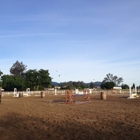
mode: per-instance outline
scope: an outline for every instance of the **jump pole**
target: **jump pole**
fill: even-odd
[[[137,98],[132,95],[131,86],[129,86],[129,92],[130,96],[126,99],[132,99]]]
[[[57,90],[58,89],[54,88],[54,95],[57,95]]]

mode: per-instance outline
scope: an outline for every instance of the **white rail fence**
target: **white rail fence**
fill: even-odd
[[[92,89],[91,94],[99,94],[104,91],[105,92],[108,94],[128,94],[129,92],[129,90],[123,90],[119,91],[119,90],[114,91],[108,90],[93,90]],[[2,92],[3,94],[4,95],[14,95],[14,91],[6,91]],[[46,90],[42,92],[45,92],[45,94],[52,94],[52,95],[56,92],[53,90]],[[61,94],[59,95],[61,95],[65,94],[65,90],[57,90],[57,95]],[[37,94],[39,94],[43,91],[30,91],[31,96],[32,95]],[[26,91],[16,91],[19,93],[26,93]]]

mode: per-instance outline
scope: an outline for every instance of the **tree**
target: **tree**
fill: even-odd
[[[2,87],[2,84],[1,77],[3,74],[3,73],[0,69],[0,87]]]
[[[10,73],[17,76],[17,75],[23,77],[25,70],[26,72],[26,67],[28,67],[21,62],[17,61],[12,65],[12,67],[10,69]]]
[[[36,90],[38,85],[38,75],[39,75],[37,70],[35,69],[33,70],[28,70],[25,74],[25,85],[31,89],[32,90]]]
[[[134,89],[135,89],[135,85],[134,82],[131,88]]]
[[[114,82],[107,82],[103,83],[102,81],[101,86],[101,88],[104,89],[114,89],[112,88],[116,85],[115,84]]]
[[[15,87],[16,88],[19,90],[23,90],[24,88],[24,81],[21,76],[7,75],[3,75],[2,78],[2,87],[3,87],[5,91],[13,91]]]
[[[123,78],[122,77],[118,78],[117,76],[113,76],[113,74],[109,74],[111,73],[107,74],[103,81],[103,83],[110,82],[116,83],[115,84],[115,86],[118,86],[122,81],[123,83]]]
[[[73,82],[69,82],[66,84],[66,88],[69,89],[74,89],[74,87]]]
[[[70,81],[69,82],[65,82],[60,84],[61,88],[73,89],[77,88],[78,89],[83,89],[89,87],[82,81],[75,82],[74,80],[74,82]]]
[[[39,89],[41,89],[41,90],[50,86],[51,85],[51,81],[52,79],[49,75],[49,74],[48,70],[40,69],[38,73],[39,73],[38,77],[38,81]]]
[[[49,75],[49,74],[48,70],[39,69],[41,70],[37,71],[35,68],[34,70],[28,70],[25,74],[25,82],[27,87],[30,87],[31,90],[39,90],[39,89],[41,90],[50,86],[51,84],[51,79],[52,79]]]
[[[90,84],[90,88],[94,88],[94,83],[92,81]]]
[[[3,74],[3,73],[0,69],[0,78]]]
[[[127,84],[123,84],[121,85],[122,89],[129,89],[129,86]]]

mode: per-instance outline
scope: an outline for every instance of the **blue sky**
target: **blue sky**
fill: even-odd
[[[71,81],[80,81],[89,82],[102,81],[107,74],[110,73],[124,79],[124,84],[132,85],[134,83],[140,85],[140,18],[140,1],[136,0],[119,0],[115,1],[111,0],[53,0],[12,0],[0,0],[0,48],[1,52],[0,59],[0,70],[5,74],[10,74],[9,70],[16,61],[22,62],[27,65],[27,70],[32,69],[45,69],[49,70],[50,76],[54,79],[52,80],[58,82]]]

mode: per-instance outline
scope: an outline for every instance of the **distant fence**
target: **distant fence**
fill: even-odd
[[[101,90],[97,89],[99,90],[93,90],[92,89],[91,94],[99,94],[104,91],[105,92],[108,94],[128,94],[129,92],[129,90],[112,90],[114,91],[108,90],[103,90],[99,89]],[[65,90],[57,90],[57,94],[64,94],[65,92]],[[53,94],[55,92],[53,91],[44,91],[49,94],[49,93]],[[82,91],[82,90],[81,89],[81,91]]]
[[[14,94],[14,91],[6,91],[2,92],[4,95],[10,95]],[[30,91],[30,94],[40,94],[41,91]],[[17,91],[17,93],[26,93],[26,91]]]
[[[97,90],[93,90],[92,89],[91,94],[98,94],[104,91],[105,92],[108,94],[128,94],[129,92],[129,90],[112,90],[114,91],[108,90],[103,90],[99,89]],[[5,95],[9,95],[14,94],[14,91],[4,91],[3,94]],[[43,91],[44,92],[47,94],[54,94],[54,90],[47,90]],[[65,94],[65,90],[57,90],[57,94],[63,94],[61,95]],[[42,91],[30,91],[30,94],[40,94]],[[18,93],[26,93],[26,91],[18,91]]]

